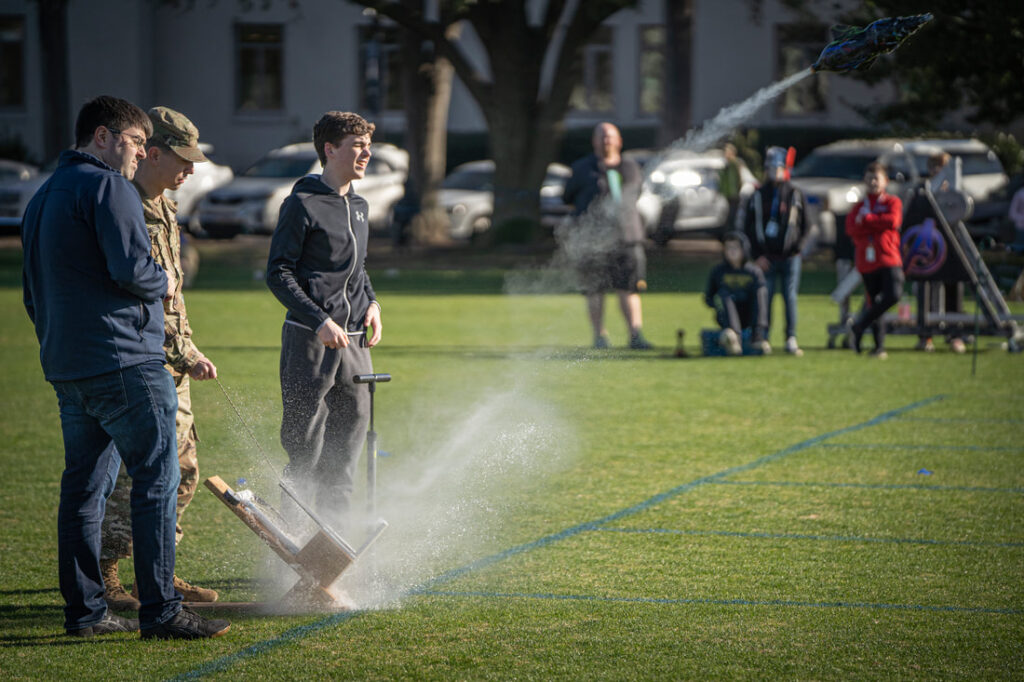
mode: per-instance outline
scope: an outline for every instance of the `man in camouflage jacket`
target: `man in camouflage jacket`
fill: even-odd
[[[181,478],[177,493],[177,511],[176,542],[182,538],[181,516],[195,494],[199,479],[196,447],[197,437],[191,406],[189,379],[203,380],[217,378],[216,367],[194,345],[182,293],[183,275],[180,252],[181,239],[176,217],[177,204],[163,195],[163,191],[179,188],[193,171],[193,163],[207,160],[198,146],[198,130],[184,115],[165,107],[155,107],[147,112],[155,130],[147,142],[147,158],[140,163],[133,182],[141,197],[146,225],[152,244],[152,256],[177,283],[172,297],[164,299],[165,366],[172,376],[177,390],[176,436]],[[104,596],[110,607],[117,609],[138,609],[140,602],[118,581],[117,562],[131,554],[130,479],[122,465],[114,491],[108,500],[103,527],[101,562],[106,591]],[[193,586],[174,575],[174,586],[183,596],[185,601],[215,602],[218,596],[214,590]]]

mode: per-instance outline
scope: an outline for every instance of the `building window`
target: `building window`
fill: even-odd
[[[638,101],[640,114],[646,116],[658,116],[662,111],[664,99],[664,83],[666,60],[666,30],[664,26],[645,26],[640,28],[640,55],[638,80],[639,86]]]
[[[268,111],[279,111],[283,109],[283,29],[281,25],[267,24],[237,24],[235,36],[237,73],[236,109],[241,112]]]
[[[778,77],[782,79],[808,68],[816,59],[824,43],[822,38],[827,35],[827,29],[819,24],[790,24],[777,26],[778,66]],[[827,109],[827,99],[826,80],[820,73],[805,79],[788,89],[779,97],[777,107],[778,114],[782,116],[802,116],[819,113],[824,113]]]
[[[360,104],[362,108],[372,115],[384,111],[398,111],[404,109],[402,93],[400,52],[398,27],[390,25],[373,24],[359,27]]]
[[[583,49],[583,81],[575,87],[570,99],[570,105],[573,110],[584,112],[604,112],[611,111],[614,105],[613,90],[613,65],[614,67],[612,32],[611,27],[601,26],[593,38]]]
[[[24,66],[25,21],[23,17],[19,16],[0,15],[0,108],[23,108],[25,104],[24,77]]]

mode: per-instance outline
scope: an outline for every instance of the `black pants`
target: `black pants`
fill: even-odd
[[[285,322],[283,326],[280,371],[283,411],[281,442],[290,460],[283,474],[308,499],[315,497],[316,510],[334,520],[344,517],[348,510],[354,486],[354,475],[369,421],[369,395],[367,387],[353,383],[352,376],[372,372],[370,353],[362,335],[350,335],[348,348],[328,349],[312,330]]]
[[[759,293],[757,300],[737,301],[729,295],[716,294],[715,301],[716,321],[722,329],[731,328],[740,336],[745,328],[753,328],[752,341],[759,341],[766,338],[768,326],[767,317],[767,296],[763,289]]]
[[[867,273],[861,273],[866,292],[865,303],[853,325],[854,331],[859,337],[870,326],[875,340],[875,347],[880,350],[884,348],[885,332],[884,325],[879,320],[886,311],[899,301],[903,293],[904,275],[902,267],[886,267]]]

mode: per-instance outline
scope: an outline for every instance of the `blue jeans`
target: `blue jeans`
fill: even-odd
[[[800,281],[801,267],[801,256],[797,255],[778,261],[771,261],[771,266],[765,274],[768,292],[768,324],[770,329],[772,304],[776,288],[776,278],[781,280],[786,322],[785,337],[796,336],[797,318],[797,298]]]
[[[65,629],[81,629],[98,623],[105,615],[104,587],[99,564],[102,524],[106,499],[112,490],[122,458],[132,480],[131,515],[136,578],[141,606],[139,615],[141,627],[152,627],[173,618],[180,609],[181,596],[173,587],[177,487],[180,479],[175,432],[176,392],[172,377],[158,360],[86,379],[52,382],[58,397],[65,450],[65,468],[62,476],[58,520],[58,561],[60,588],[65,601]]]

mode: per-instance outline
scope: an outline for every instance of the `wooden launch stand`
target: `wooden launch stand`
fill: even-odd
[[[281,482],[281,487],[317,525],[317,532],[300,548],[287,530],[288,524],[278,511],[249,491],[233,491],[219,476],[210,476],[203,484],[230,509],[265,543],[300,576],[299,581],[279,600],[281,609],[290,611],[334,609],[344,610],[349,607],[342,602],[341,595],[332,590],[331,586],[349,566],[369,549],[388,525],[385,521],[379,520],[359,550],[355,549],[309,509]]]

